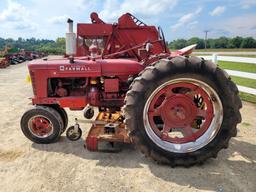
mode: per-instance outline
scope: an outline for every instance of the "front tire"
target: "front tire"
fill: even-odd
[[[47,144],[55,142],[60,136],[63,129],[64,124],[62,119],[59,113],[54,109],[50,107],[44,106],[37,106],[25,112],[22,117],[20,123],[21,128],[23,133],[27,138],[36,143],[45,144]]]
[[[184,57],[177,57],[170,60],[165,59],[158,62],[152,66],[146,67],[132,83],[125,100],[126,104],[124,108],[127,128],[130,130],[130,136],[135,144],[145,155],[150,157],[160,163],[166,163],[174,166],[178,165],[189,166],[202,162],[211,157],[216,157],[218,152],[223,148],[228,148],[228,143],[232,136],[235,136],[237,131],[236,126],[241,120],[241,116],[239,110],[242,106],[240,98],[238,96],[238,90],[236,86],[224,72],[211,62],[195,57],[186,58]]]
[[[52,108],[56,110],[60,115],[63,121],[63,125],[64,124],[62,131],[61,132],[62,135],[66,130],[68,125],[68,117],[67,113],[64,108],[62,108],[58,105],[45,105]]]

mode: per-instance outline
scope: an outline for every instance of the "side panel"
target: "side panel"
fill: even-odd
[[[101,65],[102,71],[102,75],[105,76],[126,76],[138,74],[140,71],[144,69],[144,66],[138,62],[137,61],[121,59],[108,59],[104,60],[102,60],[102,67]],[[104,63],[103,61],[104,61],[106,62]]]
[[[101,64],[96,62],[88,64],[61,64],[53,66],[50,66],[48,70],[49,74],[48,73],[49,78],[53,78],[60,77],[58,78],[65,77],[96,77],[101,76]]]
[[[32,103],[33,105],[38,104],[56,104],[61,105],[59,106],[63,108],[65,107],[73,109],[82,109],[88,104],[87,99],[85,96],[83,97],[71,97],[53,98],[32,98]]]
[[[79,24],[81,23],[77,24],[77,35],[79,36],[91,38],[96,38],[104,36],[108,36],[111,35],[112,31],[112,25],[110,24]]]
[[[129,76],[138,74],[145,67],[136,61],[123,59],[106,59],[104,60],[75,60],[74,65],[65,60],[63,61],[44,61],[40,63],[29,64],[30,73],[33,74],[32,83],[34,91],[34,97],[32,100],[32,104],[57,104],[63,107],[68,107],[74,109],[81,109],[87,105],[88,102],[96,106],[123,106],[123,94],[119,95],[119,89],[123,91],[126,89],[123,83],[127,81]],[[101,84],[98,80],[98,84],[86,85],[82,91],[76,92],[79,95],[72,94],[72,90],[79,91],[74,89],[69,89],[70,95],[49,95],[48,91],[49,88],[54,91],[56,87],[52,89],[52,85],[48,79],[61,79],[84,78],[93,78],[95,77],[101,77],[105,78],[105,84]],[[95,98],[94,104],[91,101]],[[100,86],[104,86],[103,90]],[[94,92],[96,95],[92,95]]]

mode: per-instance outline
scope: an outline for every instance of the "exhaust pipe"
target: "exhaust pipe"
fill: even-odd
[[[66,34],[66,55],[71,56],[71,57],[75,56],[76,52],[76,35],[73,31],[73,20],[69,19],[67,20],[68,26],[68,32]]]
[[[73,33],[73,20],[70,19],[70,17],[67,21],[68,25],[68,31],[69,33]]]

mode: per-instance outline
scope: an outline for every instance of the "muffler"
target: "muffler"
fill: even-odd
[[[67,20],[68,26],[68,32],[66,34],[66,55],[70,56],[72,57],[76,55],[76,33],[73,32],[73,20],[69,19]]]

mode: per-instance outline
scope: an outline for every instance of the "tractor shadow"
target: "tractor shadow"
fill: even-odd
[[[229,149],[220,151],[217,158],[215,159],[212,158],[208,160],[201,165],[193,166],[189,168],[180,167],[170,168],[168,166],[148,165],[150,170],[153,175],[166,181],[175,183],[179,185],[202,190],[217,191],[256,191],[256,185],[255,181],[256,175],[256,145],[251,144],[243,141],[232,139],[230,143]]]
[[[179,167],[172,168],[165,165],[160,165],[145,157],[139,152],[134,149],[132,145],[126,145],[122,146],[122,151],[117,153],[91,152],[83,148],[84,140],[81,139],[75,142],[68,141],[65,137],[62,137],[58,143],[48,145],[32,144],[32,147],[41,151],[54,152],[74,155],[82,159],[99,161],[95,165],[105,167],[112,167],[129,168],[131,169],[136,168],[149,169],[145,170],[145,174],[150,174],[166,182],[176,183],[176,184],[184,187],[200,189],[201,190],[226,191],[241,190],[236,188],[239,183],[234,183],[237,179],[244,183],[248,182],[251,188],[256,189],[256,185],[254,181],[256,169],[256,145],[234,139],[231,140],[229,149],[221,151],[216,159],[210,159],[202,165],[193,166],[189,168]],[[246,173],[246,179],[244,176]]]
[[[71,154],[83,159],[89,160],[93,160],[98,161],[96,166],[101,166],[105,167],[107,166],[111,167],[134,168],[139,168],[143,167],[141,165],[143,157],[140,152],[135,150],[133,146],[130,144],[122,144],[118,147],[121,147],[119,151],[115,152],[110,152],[98,151],[94,152],[92,151],[88,151],[84,146],[84,140],[82,139],[77,140],[79,141],[69,141],[66,137],[62,136],[58,142],[51,144],[39,144],[33,143],[32,146],[35,149],[42,151],[51,152],[55,152],[65,154]]]

